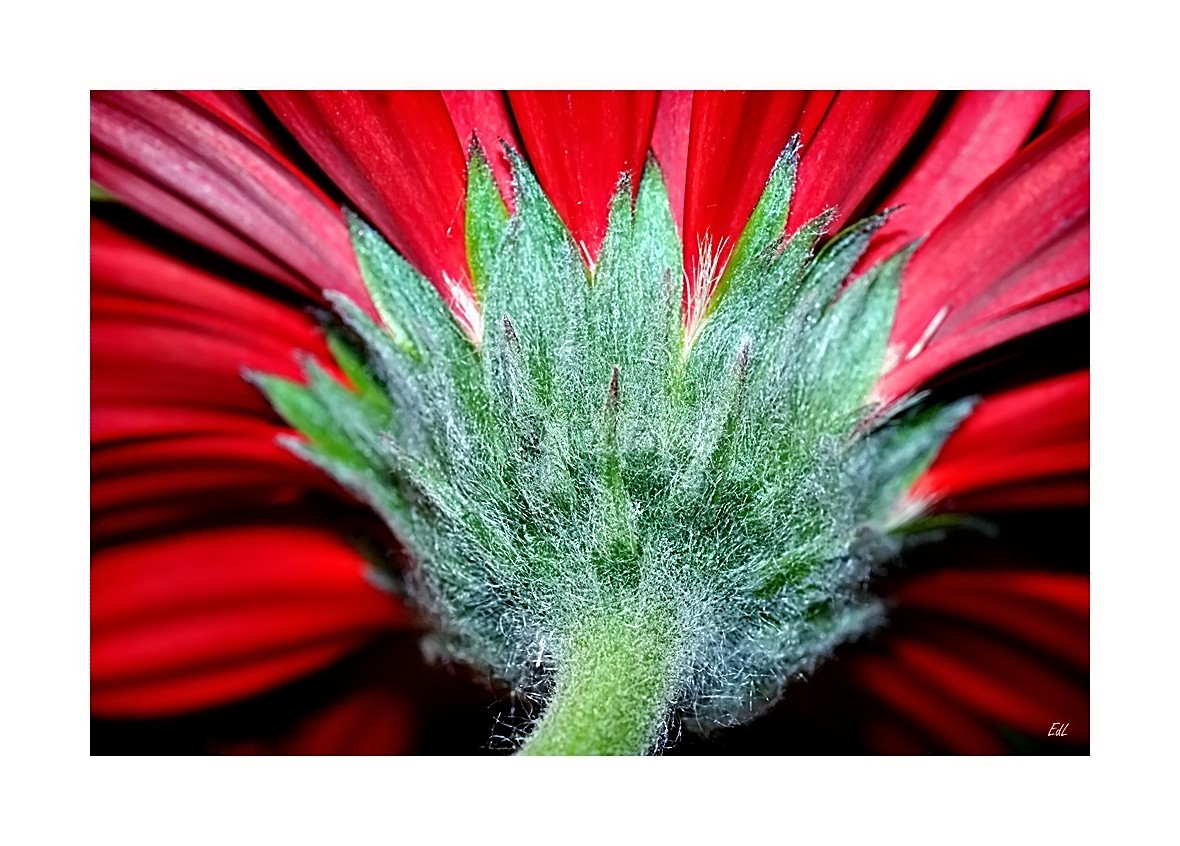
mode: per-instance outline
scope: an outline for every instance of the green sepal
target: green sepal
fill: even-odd
[[[663,180],[654,161],[649,161],[632,209],[632,186],[628,177],[621,180],[611,203],[606,237],[594,271],[587,317],[586,370],[603,389],[617,366],[622,386],[630,398],[658,398],[672,390],[669,378],[680,347],[680,268],[679,245]],[[618,416],[624,442],[630,443],[652,438],[651,418],[643,416],[644,400],[623,403]]]
[[[354,214],[346,212],[350,235],[364,282],[385,329],[397,344],[415,359],[424,360],[433,355],[452,364],[473,363],[475,356],[471,346],[451,311],[440,296],[435,286],[389,246],[381,236]]]
[[[945,405],[915,406],[894,417],[888,417],[883,424],[869,435],[867,440],[883,459],[877,465],[872,487],[874,499],[871,507],[875,513],[888,515],[884,524],[890,531],[906,528],[907,523],[897,523],[891,511],[892,506],[900,501],[916,481],[932,464],[946,440],[970,415],[977,403],[976,398],[968,397]]]
[[[887,221],[893,210],[889,209],[854,223],[836,235],[819,253],[811,264],[801,287],[802,292],[822,304],[828,303],[837,293],[841,284],[865,254],[873,236]]]
[[[710,369],[731,358],[744,337],[756,340],[757,352],[755,367],[770,371],[781,371],[797,353],[798,333],[806,329],[805,315],[795,309],[815,245],[826,230],[831,215],[825,213],[806,223],[787,240],[780,253],[765,256],[761,276],[739,275],[716,302],[699,336],[693,355],[697,360],[709,362]]]
[[[575,386],[557,384],[556,368],[578,369],[579,346],[568,341],[579,338],[586,321],[588,292],[587,273],[573,239],[527,165],[513,149],[506,148],[513,179],[515,207],[500,253],[488,266],[492,269],[484,281],[484,344],[497,349],[496,337],[502,329],[502,317],[508,314],[517,328],[525,351],[533,387],[543,403],[562,403],[557,394]]]
[[[296,382],[278,377],[248,371],[245,375],[247,379],[259,388],[280,416],[295,429],[302,433],[315,448],[327,458],[353,469],[364,469],[370,465],[366,457],[356,449],[334,410],[326,407],[313,391]]]
[[[758,275],[778,247],[786,226],[795,183],[801,139],[797,134],[790,140],[773,165],[765,187],[728,260],[724,271],[713,292],[713,301],[720,299],[735,280]]]
[[[678,326],[680,319],[680,301],[683,253],[670,202],[666,182],[654,156],[649,156],[645,164],[635,201],[634,229],[634,246],[636,253],[637,277],[654,276],[662,280],[662,287],[667,289],[673,299],[674,312],[669,319]]]
[[[493,265],[507,233],[507,226],[510,215],[483,150],[477,139],[473,137],[468,151],[466,200],[464,221],[467,252],[473,287],[478,299],[483,299],[487,281],[493,270]]]
[[[326,338],[327,346],[335,361],[348,380],[352,388],[361,398],[375,409],[389,414],[392,410],[392,405],[378,381],[373,377],[365,363],[361,354],[336,331],[328,331]]]
[[[339,431],[343,433],[352,451],[364,457],[367,465],[388,471],[390,469],[381,440],[381,433],[390,426],[390,407],[387,401],[384,407],[375,405],[361,394],[353,391],[338,381],[310,356],[304,356],[301,362],[308,390],[319,402],[321,407],[331,410]]]
[[[902,273],[917,244],[903,249],[872,267],[849,285],[833,303],[827,307],[814,330],[814,341],[803,354],[809,359],[810,372],[805,389],[796,394],[797,401],[813,410],[822,409],[837,423],[850,423],[861,413],[865,399],[882,373],[889,336],[898,299]]]

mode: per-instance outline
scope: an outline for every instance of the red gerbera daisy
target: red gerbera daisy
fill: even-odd
[[[1075,748],[1088,742],[1088,577],[1084,550],[1036,550],[1036,536],[1084,517],[1088,496],[1088,357],[1089,109],[1081,92],[392,92],[230,93],[94,92],[91,99],[92,182],[119,203],[95,203],[92,227],[92,712],[111,749],[158,741],[227,751],[374,752],[429,750],[442,722],[482,719],[476,687],[423,668],[405,646],[427,629],[438,650],[507,681],[523,703],[551,699],[531,746],[559,751],[643,751],[680,724],[695,731],[740,721],[784,698],[771,716],[708,742],[687,739],[671,749],[747,748],[981,752]],[[299,439],[242,373],[252,373]],[[676,320],[661,324],[669,290]],[[408,606],[398,574],[411,573]]]

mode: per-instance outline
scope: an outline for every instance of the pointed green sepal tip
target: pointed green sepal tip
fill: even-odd
[[[759,265],[765,263],[766,252],[776,249],[784,234],[794,190],[801,145],[800,135],[796,134],[787,143],[776,159],[772,167],[764,189],[731,254],[713,295],[714,300],[722,296],[735,279],[756,272]]]
[[[492,267],[506,233],[510,215],[482,146],[473,132],[468,148],[466,201],[464,223],[468,260],[474,290],[478,300],[482,301],[489,278],[494,271]]]
[[[515,148],[504,142],[503,147],[509,163],[516,210],[510,221],[509,237],[518,236],[525,228],[531,231],[533,245],[529,249],[546,249],[552,251],[551,256],[567,249],[574,256],[580,256],[572,235],[541,186],[534,171]]]
[[[525,194],[532,196],[538,194],[544,195],[531,168],[515,147],[505,141],[501,141],[501,146],[509,165],[514,197],[518,205]]]
[[[259,389],[279,415],[325,455],[353,467],[363,467],[366,463],[365,458],[356,451],[341,428],[331,409],[324,406],[314,393],[305,386],[290,380],[245,369],[242,374],[244,379]]]

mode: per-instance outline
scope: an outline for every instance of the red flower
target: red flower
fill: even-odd
[[[951,397],[980,392],[985,398],[909,494],[914,503],[987,516],[1002,530],[997,541],[928,547],[891,579],[892,625],[870,642],[851,645],[773,715],[729,743],[762,742],[783,725],[840,726],[869,750],[987,752],[1088,742],[1088,580],[1085,561],[1045,562],[1020,550],[1022,512],[1070,532],[1088,504],[1088,349],[1069,334],[1088,312],[1089,98],[1077,93],[705,92],[411,92],[352,93],[100,92],[91,96],[92,180],[120,203],[97,204],[92,229],[92,711],[113,739],[171,718],[176,731],[196,731],[222,751],[393,752],[416,748],[411,726],[426,700],[453,695],[408,660],[374,671],[374,643],[396,644],[412,637],[411,616],[381,585],[361,548],[390,548],[379,526],[324,476],[275,445],[283,426],[241,373],[244,368],[296,377],[294,351],[323,352],[315,311],[327,289],[367,304],[339,205],[354,207],[435,284],[473,337],[481,319],[464,238],[465,146],[478,137],[508,202],[508,167],[497,138],[524,154],[590,263],[602,247],[608,203],[622,171],[637,177],[651,148],[664,171],[685,250],[685,319],[699,320],[715,269],[728,260],[779,153],[794,134],[802,136],[803,154],[788,230],[833,206],[839,223],[888,206],[905,205],[877,234],[865,264],[919,235],[926,238],[906,271],[891,343],[891,365],[876,389],[887,400],[927,387]],[[251,696],[296,726],[244,744],[210,729]],[[293,718],[270,690],[278,687],[307,706],[310,717]],[[334,703],[307,693],[317,680],[346,696]],[[1045,738],[1053,722],[1070,722],[1066,738]]]

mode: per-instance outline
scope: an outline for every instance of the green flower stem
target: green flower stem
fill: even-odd
[[[541,719],[518,753],[524,755],[641,755],[650,750],[667,717],[682,666],[682,645],[674,614],[667,607],[644,605],[637,608],[611,607],[577,625],[563,646],[557,677],[555,694]]]

